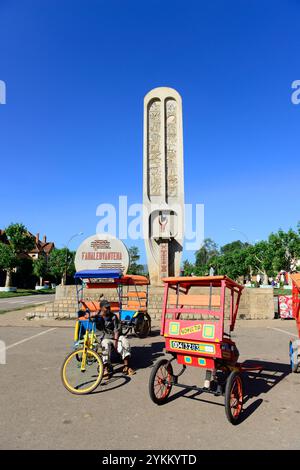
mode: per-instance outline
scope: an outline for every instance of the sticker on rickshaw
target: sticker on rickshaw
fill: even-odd
[[[190,334],[194,334],[203,331],[203,338],[212,339],[215,337],[215,326],[213,325],[207,324],[201,325],[203,324],[197,324],[180,328],[180,323],[178,322],[170,322],[169,327],[169,334],[172,335],[178,335],[182,336]]]
[[[180,335],[185,335],[195,333],[202,330],[202,325],[200,324],[196,324],[198,325],[195,325],[188,327],[181,328],[180,333]]]
[[[215,326],[213,325],[204,325],[203,328],[203,337],[209,339],[213,339],[215,336]]]
[[[174,350],[187,351],[192,351],[202,353],[211,354],[215,354],[215,345],[212,344],[202,343],[186,342],[175,340],[170,340],[170,349]]]

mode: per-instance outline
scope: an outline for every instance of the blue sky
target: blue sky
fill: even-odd
[[[292,81],[300,79],[299,60],[299,26],[300,2],[296,0],[276,1],[257,0],[173,1],[31,0],[0,0],[0,77],[7,85],[7,103],[0,106],[0,229],[15,221],[23,222],[31,232],[45,234],[61,248],[73,234],[82,230],[86,237],[95,233],[97,224],[96,207],[103,202],[117,204],[119,195],[127,195],[129,203],[142,202],[143,99],[148,90],[158,86],[171,86],[181,94],[183,102],[185,199],[187,203],[201,203],[205,205],[205,236],[213,238],[220,245],[239,238],[253,241],[266,238],[271,231],[296,225],[299,219],[299,147],[300,107],[291,103]],[[76,237],[69,246],[75,249],[84,237]],[[144,261],[143,242],[138,242]],[[193,252],[183,255],[193,260]],[[233,226],[244,234],[231,231]]]

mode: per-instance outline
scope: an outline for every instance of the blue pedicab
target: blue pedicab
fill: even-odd
[[[103,294],[100,295],[99,300],[92,300],[84,297],[84,289],[116,289],[116,301],[110,301],[111,309],[119,318],[121,324],[123,336],[133,332],[140,338],[148,336],[151,330],[151,318],[147,312],[148,300],[148,289],[149,281],[147,277],[138,275],[123,275],[121,270],[117,269],[100,269],[94,270],[79,271],[75,273],[77,299],[78,305],[78,309],[88,312],[98,312],[100,309],[100,302]],[[75,338],[81,336],[78,329],[78,335],[75,334]],[[79,324],[78,328],[83,326]]]

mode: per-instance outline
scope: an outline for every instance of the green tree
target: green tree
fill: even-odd
[[[35,245],[35,241],[33,237],[29,233],[26,227],[21,223],[14,223],[16,224],[11,224],[5,229],[5,233],[8,239],[9,243],[13,250],[16,255],[29,251],[33,249]]]
[[[297,232],[291,229],[286,232],[280,229],[277,233],[271,233],[268,240],[273,256],[272,262],[273,270],[277,271],[284,270],[289,272],[296,269],[297,262],[300,257],[300,240],[299,227]]]
[[[195,267],[192,263],[187,260],[184,260],[183,265],[183,273],[185,276],[189,276],[193,273],[195,272]]]
[[[134,246],[133,246],[128,249],[129,255],[130,263],[128,271],[129,274],[135,274],[139,275],[143,273],[143,265],[139,264],[138,262],[140,259],[139,251],[138,247]]]
[[[18,259],[11,246],[3,243],[0,243],[0,269],[4,270],[6,272],[6,276],[5,287],[11,287],[11,278],[13,270],[18,264]]]
[[[48,259],[48,268],[50,273],[56,278],[60,278],[62,285],[65,285],[67,281],[67,276],[72,276],[75,272],[75,264],[74,266],[75,253],[66,248],[59,249],[55,248],[51,252]]]
[[[274,269],[272,264],[274,255],[274,251],[268,242],[263,240],[255,244],[248,247],[246,257],[247,262],[249,266],[251,266],[253,274],[263,274],[263,283],[268,285],[268,277],[274,275]]]
[[[195,254],[196,255],[196,259],[195,266],[198,268],[205,268],[210,262],[211,258],[216,257],[219,253],[217,244],[210,238],[206,238],[203,243],[203,244],[200,248]]]
[[[239,240],[235,240],[237,241],[234,241],[224,245],[220,248],[220,252],[222,255],[238,251],[248,247],[249,246],[250,246],[248,242],[244,243]]]
[[[289,272],[296,269],[298,260],[300,259],[300,222],[295,230],[290,229],[286,232],[280,229],[278,232],[269,234],[268,240],[261,241],[253,245],[247,243],[243,243],[239,240],[223,245],[219,252],[215,243],[210,239],[205,239],[203,246],[195,253],[196,257],[195,265],[185,260],[184,267],[184,271],[187,276],[193,273],[197,275],[207,275],[211,266],[215,267],[215,274],[226,275],[236,280],[243,275],[251,278],[255,274],[263,274],[263,284],[268,284],[269,276],[273,276],[282,269]]]
[[[9,244],[5,246],[10,248],[6,249],[2,247],[2,252],[3,259],[1,263],[2,267],[6,272],[6,276],[5,287],[11,287],[12,275],[13,269],[18,266],[18,258],[20,254],[30,251],[34,246],[35,242],[33,238],[29,233],[27,229],[23,224],[19,223],[14,223],[16,224],[11,224],[4,230],[8,240]]]
[[[39,277],[40,285],[41,287],[43,284],[43,278],[47,275],[48,269],[47,262],[44,256],[41,257],[33,261],[33,272],[35,276]]]

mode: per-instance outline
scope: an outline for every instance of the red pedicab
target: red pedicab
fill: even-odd
[[[205,277],[171,277],[163,279],[165,286],[162,315],[161,334],[165,337],[166,345],[166,351],[172,355],[171,359],[165,358],[158,361],[152,370],[149,382],[149,390],[150,396],[154,403],[160,405],[166,402],[173,386],[209,393],[218,396],[224,395],[226,416],[232,424],[237,424],[240,418],[243,406],[243,388],[242,371],[258,370],[262,367],[245,367],[238,362],[239,353],[235,344],[231,339],[230,335],[234,328],[243,287],[226,276],[207,276]],[[206,369],[205,381],[203,387],[185,385],[178,382],[178,378],[182,375],[188,365]],[[229,329],[228,333],[224,332],[225,303],[225,295],[228,291],[230,296]],[[182,367],[181,371],[176,375],[173,371],[172,362],[175,358]],[[192,288],[202,288],[200,293],[191,293]],[[204,289],[207,294],[201,294]]]
[[[292,283],[292,308],[293,316],[295,319],[298,332],[298,339],[290,341],[289,347],[290,361],[292,372],[296,372],[300,371],[300,273],[295,273],[291,275]]]

